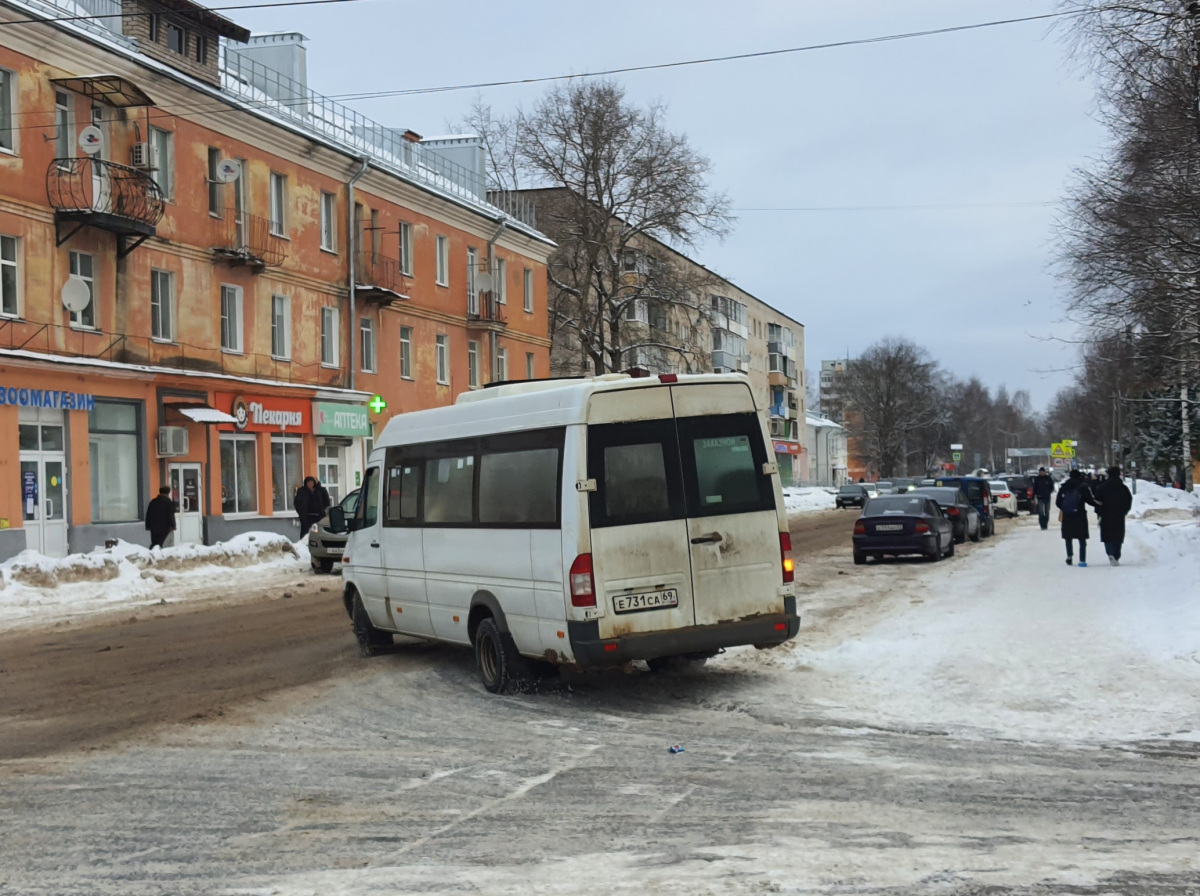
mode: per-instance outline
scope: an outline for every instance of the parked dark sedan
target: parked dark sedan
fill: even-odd
[[[348,537],[347,530],[331,521],[331,515],[328,511],[321,520],[310,528],[308,542],[312,567],[315,572],[330,574],[336,561],[340,563]],[[329,509],[341,508],[338,522],[343,521],[345,516],[352,515],[356,507],[359,491],[355,489],[345,496],[338,505],[334,505]]]
[[[957,488],[965,494],[969,503],[976,509],[980,516],[982,536],[989,537],[995,534],[995,514],[993,508],[994,501],[988,480],[972,476],[963,476],[959,477],[937,477],[935,486]]]
[[[868,556],[881,557],[920,554],[935,562],[946,556],[953,556],[955,543],[952,523],[942,512],[936,501],[923,495],[908,494],[877,497],[868,502],[854,528],[853,541],[853,555],[855,564],[864,564]]]
[[[1025,510],[1031,513],[1036,513],[1036,506],[1033,495],[1033,484],[1029,477],[1021,475],[1006,475],[1001,477],[1008,485],[1017,499],[1018,511]]]
[[[857,484],[849,484],[840,487],[835,498],[835,505],[837,509],[843,509],[847,507],[863,507],[867,501],[868,495],[865,487]]]
[[[925,495],[936,501],[943,512],[953,524],[955,542],[961,544],[968,538],[975,543],[981,540],[981,521],[978,513],[960,489],[945,487],[927,487],[923,486],[914,490],[913,494]]]

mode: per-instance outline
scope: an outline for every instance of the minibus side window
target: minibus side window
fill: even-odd
[[[707,516],[775,509],[772,480],[761,471],[767,457],[758,416],[751,414],[727,415],[681,418],[678,423],[689,517]]]
[[[379,467],[370,467],[366,472],[362,489],[360,495],[359,509],[362,521],[361,528],[367,528],[373,527],[378,522],[379,493]]]
[[[406,459],[395,449],[389,449],[387,457],[385,484],[385,526],[411,526],[418,524],[419,510],[419,491],[423,461]]]
[[[429,458],[425,462],[424,491],[424,510],[423,519],[426,524],[470,524],[474,517],[473,499],[474,491],[475,455],[471,454],[466,456]]]
[[[594,425],[588,429],[588,476],[597,480],[597,490],[591,495],[589,507],[592,527],[636,524],[683,518],[683,497],[674,420]]]
[[[479,486],[479,521],[481,525],[543,526],[557,524],[558,518],[559,448],[536,448],[535,449],[482,454],[480,461]]]

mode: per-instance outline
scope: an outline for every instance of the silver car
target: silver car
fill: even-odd
[[[312,525],[309,532],[308,543],[313,571],[327,575],[332,572],[335,562],[340,563],[349,532],[344,527],[332,528],[329,511],[319,522]],[[339,503],[330,508],[337,507],[342,510],[342,517],[353,515],[358,500],[359,490],[355,489],[345,496]]]

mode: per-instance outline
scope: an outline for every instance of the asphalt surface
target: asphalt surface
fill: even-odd
[[[804,676],[742,661],[662,676],[643,669],[570,677],[531,694],[496,697],[482,691],[468,651],[401,639],[393,653],[360,661],[335,594],[297,590],[291,599],[262,594],[242,605],[72,632],[32,633],[0,643],[0,894],[175,894],[508,893],[1137,894],[1175,896],[1200,893],[1200,754],[1185,744],[1040,744],[866,725],[806,695]],[[909,599],[930,566],[912,562],[853,568],[846,547],[814,548],[821,538],[848,538],[852,513],[813,518],[798,576],[807,637],[832,644]],[[86,736],[72,736],[71,717],[89,719]],[[966,563],[987,541],[946,562]],[[312,578],[306,588],[330,587],[330,579]]]

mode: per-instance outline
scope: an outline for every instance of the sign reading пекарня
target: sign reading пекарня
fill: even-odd
[[[36,407],[67,410],[81,410],[90,411],[94,409],[95,398],[93,394],[67,391],[4,387],[0,387],[0,405],[6,405],[22,407]]]

